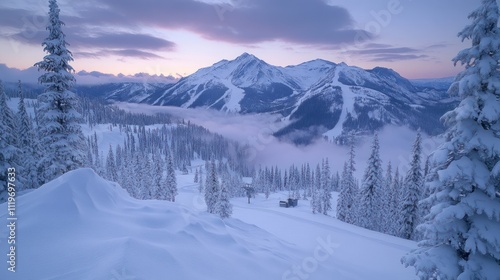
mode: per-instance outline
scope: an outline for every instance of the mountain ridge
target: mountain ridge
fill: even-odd
[[[253,114],[268,113],[277,114],[281,121],[287,121],[288,125],[274,134],[279,137],[288,139],[296,143],[306,144],[321,136],[339,143],[347,143],[352,137],[371,133],[388,125],[408,126],[412,129],[420,129],[431,135],[439,134],[445,129],[439,120],[440,116],[453,107],[457,101],[447,95],[446,79],[434,82],[429,80],[413,82],[403,77],[392,69],[381,67],[369,69],[318,59],[284,67],[271,65],[249,53],[244,53],[233,60],[221,60],[173,83],[118,83],[95,85],[78,85],[75,90],[79,94],[103,98],[112,101],[143,103],[159,106],[172,106],[186,108],[206,108],[226,112],[245,114]]]

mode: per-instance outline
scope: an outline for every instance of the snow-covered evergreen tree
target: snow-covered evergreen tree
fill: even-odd
[[[349,210],[348,203],[348,199],[349,199],[347,190],[348,190],[347,184],[347,180],[348,168],[347,161],[346,163],[345,161],[340,184],[340,192],[338,197],[337,208],[337,219],[338,219],[345,222]]]
[[[391,193],[391,188],[393,179],[392,172],[392,165],[390,161],[389,161],[387,165],[386,172],[383,182],[382,195],[383,193],[382,206],[381,208],[382,212],[382,226],[381,231],[385,233],[389,233],[391,225],[390,216],[389,214],[391,210],[390,202],[392,194]]]
[[[19,151],[16,145],[17,141],[15,128],[16,129],[13,113],[7,105],[7,97],[4,90],[3,84],[0,80],[0,169],[0,203],[5,201],[8,181],[8,172],[9,168],[13,168],[19,171],[18,156]]]
[[[218,196],[220,191],[219,181],[216,168],[215,161],[212,160],[208,166],[206,181],[205,186],[205,200],[207,207],[207,213],[216,213],[216,205],[218,200]]]
[[[498,236],[500,229],[500,74],[499,70],[500,50],[499,8],[496,0],[483,0],[481,6],[468,16],[473,21],[458,34],[463,40],[468,39],[472,41],[472,47],[463,50],[454,58],[454,62],[464,64],[466,69],[459,74],[450,89],[456,92],[461,99],[459,106],[444,115],[443,119],[448,126],[447,139],[432,155],[432,160],[437,164],[432,168],[438,172],[436,178],[427,185],[432,193],[427,200],[433,205],[424,223],[420,227],[424,232],[423,240],[418,243],[419,247],[402,259],[406,265],[414,266],[419,279],[497,279],[500,274],[500,244]]]
[[[228,190],[227,183],[223,181],[220,186],[220,190],[216,204],[216,212],[222,219],[229,218],[232,214],[232,205],[230,201],[230,198]]]
[[[364,174],[362,188],[360,189],[359,196],[360,203],[358,211],[359,211],[358,224],[363,227],[373,230],[380,230],[382,215],[381,203],[383,198],[382,189],[382,170],[379,147],[378,135],[375,133],[373,141],[371,154],[368,160],[366,169]]]
[[[22,167],[22,171],[24,179],[24,189],[34,189],[38,187],[38,175],[36,165],[38,160],[37,147],[37,142],[33,125],[27,112],[20,81],[19,80],[18,91],[19,98],[17,117],[16,115],[17,123],[17,145],[20,151],[20,164]]]
[[[330,178],[331,180],[330,169],[328,159],[327,157],[324,162],[322,170],[321,183],[321,196],[322,212],[324,215],[328,215],[328,211],[332,210],[331,199],[332,199],[331,188],[330,190],[331,185]]]
[[[47,27],[50,35],[43,41],[44,51],[48,53],[41,61],[35,64],[38,69],[45,72],[39,78],[39,82],[45,86],[44,93],[39,96],[40,106],[38,110],[39,116],[39,125],[40,143],[43,150],[43,156],[38,163],[39,169],[43,171],[41,181],[47,182],[61,175],[66,172],[82,166],[84,162],[84,155],[85,143],[80,125],[81,117],[77,110],[77,96],[70,90],[76,81],[71,73],[75,70],[68,63],[73,60],[71,52],[67,48],[68,44],[65,39],[65,35],[60,28],[65,24],[59,18],[59,8],[56,0],[49,0],[49,23]]]
[[[152,179],[152,184],[150,188],[149,187],[150,195],[151,199],[160,199],[161,197],[160,192],[161,186],[163,182],[163,171],[164,165],[163,160],[161,156],[155,153],[152,153],[152,171],[151,175]]]
[[[322,213],[321,196],[321,169],[319,164],[318,164],[314,173],[314,180],[312,188],[312,197],[311,202],[310,202],[313,214],[317,213]]]
[[[349,159],[344,165],[344,167],[340,183],[340,193],[338,198],[337,211],[337,218],[342,221],[352,224],[355,224],[357,221],[357,217],[356,200],[358,193],[357,185],[354,177],[355,167],[355,154],[354,145],[355,144],[351,143],[349,154]]]
[[[176,176],[175,171],[174,165],[171,153],[168,153],[167,157],[166,170],[167,168],[166,180],[166,184],[167,200],[170,201],[175,202],[175,198],[178,193],[177,188]]]
[[[412,150],[410,166],[404,181],[401,199],[401,206],[399,220],[400,227],[399,236],[408,239],[414,239],[415,235],[415,231],[418,221],[418,203],[421,197],[423,178],[421,164],[421,135],[418,131]]]
[[[395,172],[393,178],[390,188],[389,205],[388,220],[389,222],[387,226],[387,232],[392,235],[397,236],[399,233],[400,228],[399,223],[399,216],[401,205],[400,195],[402,191],[401,182],[401,177],[399,173],[399,168],[397,167]]]
[[[118,178],[118,174],[117,172],[115,159],[112,147],[110,145],[106,161],[106,178],[111,181],[117,182]]]

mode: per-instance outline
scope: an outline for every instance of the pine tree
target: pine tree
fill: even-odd
[[[111,181],[117,182],[118,178],[117,170],[115,164],[115,159],[112,147],[110,145],[106,161],[106,178]]]
[[[8,174],[9,167],[19,171],[20,166],[17,161],[19,151],[16,146],[17,140],[15,132],[16,126],[14,120],[13,113],[7,105],[7,97],[4,91],[3,83],[0,80],[0,169],[0,203],[6,200],[8,179]]]
[[[392,181],[390,188],[389,204],[388,221],[389,221],[387,230],[389,234],[396,236],[399,234],[399,215],[401,207],[401,195],[402,191],[401,184],[401,177],[399,173],[399,168],[396,168]]]
[[[418,220],[418,204],[422,189],[423,177],[422,179],[421,158],[421,135],[419,131],[412,149],[410,168],[408,171],[403,184],[403,190],[401,200],[401,209],[399,219],[400,229],[399,236],[408,239],[414,239],[415,235],[415,230]]]
[[[348,196],[348,178],[347,180],[348,172],[348,167],[347,162],[346,162],[343,169],[341,182],[340,184],[341,188],[338,199],[337,206],[337,219],[341,221],[346,221],[347,212],[349,211],[348,202],[350,196]]]
[[[500,230],[500,98],[500,75],[499,71],[500,51],[499,8],[496,0],[483,0],[481,6],[468,16],[473,21],[458,34],[463,40],[470,39],[473,47],[461,51],[454,59],[455,64],[460,62],[465,65],[465,70],[458,75],[450,90],[456,91],[461,99],[459,106],[444,115],[443,119],[448,126],[446,142],[433,153],[432,159],[436,164],[433,168],[438,174],[433,181],[427,184],[431,192],[428,200],[432,207],[424,223],[420,227],[424,233],[423,240],[418,243],[419,247],[402,259],[406,265],[414,266],[419,279],[497,279],[500,274],[500,243],[498,237]]]
[[[31,120],[27,112],[25,104],[24,97],[21,86],[21,81],[19,81],[18,90],[19,99],[17,117],[17,131],[18,139],[17,144],[20,151],[20,165],[23,167],[21,172],[24,173],[24,188],[29,189],[34,189],[38,187],[38,175],[36,165],[38,159],[37,152],[37,145],[35,133]]]
[[[315,175],[315,177],[312,189],[312,194],[311,205],[313,214],[317,213],[315,212],[322,213],[321,196],[321,169],[319,163],[316,168]]]
[[[371,230],[380,230],[382,215],[381,203],[383,198],[382,189],[382,170],[379,149],[378,135],[375,133],[373,141],[371,154],[368,160],[363,179],[363,184],[359,194],[360,196],[359,220],[359,225]]]
[[[175,198],[178,193],[177,188],[176,176],[172,157],[172,153],[167,154],[167,160],[166,167],[167,169],[166,184],[167,200],[170,201],[175,202]]]
[[[354,177],[355,167],[355,155],[354,144],[352,141],[351,144],[349,154],[349,160],[344,164],[344,168],[342,174],[341,185],[341,189],[338,200],[337,211],[337,218],[342,221],[352,224],[356,224],[358,219],[357,211],[356,206],[356,199],[358,195],[358,190],[356,182]]]
[[[382,214],[382,226],[381,231],[385,233],[389,233],[390,231],[391,223],[389,214],[391,210],[390,205],[391,195],[391,188],[393,179],[392,174],[392,166],[390,161],[389,160],[386,170],[386,174],[383,181],[382,190],[382,208],[381,206]]]
[[[151,200],[152,199],[160,199],[160,191],[163,180],[163,171],[164,165],[163,160],[160,155],[156,154],[157,153],[152,153],[152,171],[151,175],[152,179],[152,184],[150,188],[149,187],[150,193]]]
[[[77,97],[70,89],[76,81],[71,73],[75,71],[68,63],[73,60],[71,52],[67,48],[67,42],[61,28],[64,24],[59,18],[59,9],[56,0],[49,0],[49,23],[47,27],[50,35],[43,41],[44,51],[48,53],[43,60],[35,64],[38,69],[46,72],[39,77],[39,82],[45,86],[44,93],[39,96],[40,106],[38,110],[40,121],[39,131],[43,156],[38,164],[40,169],[44,171],[42,181],[47,182],[59,176],[68,171],[81,167],[84,163],[84,155],[85,143],[80,124],[82,120],[80,114],[76,111],[77,103]]]
[[[220,191],[219,182],[215,162],[212,160],[209,164],[209,169],[208,167],[205,188],[205,200],[207,207],[207,213],[216,213],[216,204],[218,200],[218,195]]]
[[[220,190],[216,204],[216,212],[222,219],[229,218],[232,214],[232,204],[230,203],[229,194],[227,186],[227,184],[223,181],[220,186]]]
[[[323,165],[321,183],[321,196],[322,212],[324,215],[328,215],[328,210],[329,212],[332,208],[331,202],[332,196],[330,188],[331,184],[330,179],[330,170],[329,165],[328,158],[326,158]]]

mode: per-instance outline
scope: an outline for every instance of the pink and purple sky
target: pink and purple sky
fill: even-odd
[[[454,67],[451,60],[460,50],[470,46],[470,42],[461,42],[457,34],[468,22],[467,15],[480,4],[480,0],[358,0],[345,1],[335,0],[95,0],[73,1],[59,0],[61,18],[66,24],[64,30],[75,60],[72,64],[76,71],[95,71],[114,74],[122,73],[127,75],[142,72],[178,76],[185,76],[223,59],[233,59],[244,52],[251,53],[270,64],[283,66],[296,64],[317,58],[354,65],[367,69],[379,66],[391,68],[408,78],[437,78],[455,75],[462,67]],[[44,54],[40,43],[46,36],[48,0],[17,0],[0,2],[0,63],[14,68],[23,69],[30,67],[42,58]]]

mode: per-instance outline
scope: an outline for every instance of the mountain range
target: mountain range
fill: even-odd
[[[185,108],[207,108],[227,112],[245,114],[274,113],[287,125],[275,133],[276,136],[289,139],[296,143],[306,144],[321,136],[339,143],[345,143],[354,136],[371,133],[389,124],[419,129],[430,135],[437,135],[445,129],[439,119],[444,113],[454,107],[457,101],[447,95],[447,89],[451,83],[452,78],[410,81],[391,69],[379,67],[368,70],[342,63],[335,63],[319,59],[292,66],[283,67],[271,65],[247,52],[232,60],[223,60],[172,83],[125,82],[94,85],[78,85],[75,91],[83,95],[100,97],[113,101],[144,103],[159,106],[173,106]]]

